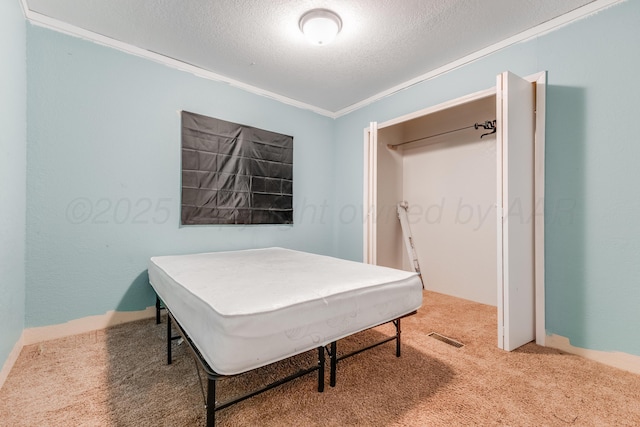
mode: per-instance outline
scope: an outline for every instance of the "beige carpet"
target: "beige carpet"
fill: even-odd
[[[338,384],[334,389],[326,385],[325,393],[317,393],[315,373],[218,412],[218,426],[346,426],[441,426],[462,425],[551,426],[640,426],[640,376],[622,371],[571,355],[529,344],[510,354],[496,349],[496,312],[494,308],[426,291],[424,305],[417,315],[403,320],[403,354],[399,359],[394,356],[394,344],[390,343],[343,361],[338,365]],[[166,324],[158,325],[150,319],[95,332],[25,347],[0,393],[0,426],[204,426],[203,398],[193,360],[184,344],[175,348],[173,365],[165,365],[164,337]],[[219,383],[219,395],[223,400],[249,386],[295,370],[295,366],[313,362],[317,355],[313,353],[258,370],[254,373]],[[387,325],[340,343],[339,350],[372,341],[393,330]],[[426,335],[432,330],[466,344],[459,349]]]

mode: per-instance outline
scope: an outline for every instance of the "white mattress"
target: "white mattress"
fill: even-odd
[[[412,312],[422,305],[422,284],[416,273],[279,248],[171,256],[151,257],[148,270],[151,285],[195,344],[205,360],[215,372],[225,375],[238,374],[320,346]]]

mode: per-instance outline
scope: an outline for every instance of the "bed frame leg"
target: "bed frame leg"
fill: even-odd
[[[336,382],[337,359],[337,345],[336,340],[330,344],[330,386],[335,388]]]
[[[171,319],[171,318],[170,314],[167,317],[167,364],[171,365],[172,361],[172,353],[171,349],[172,343]]]
[[[215,427],[215,407],[216,381],[210,378],[209,377],[207,387],[207,393],[206,416],[206,427]]]
[[[396,328],[396,357],[400,357],[401,355],[401,319],[399,318],[394,321]]]
[[[160,324],[161,322],[160,313],[161,309],[160,300],[157,294],[156,295],[156,301],[155,305],[156,309],[156,324]]]
[[[318,392],[324,392],[324,381],[325,359],[325,351],[324,346],[319,346],[318,349]]]

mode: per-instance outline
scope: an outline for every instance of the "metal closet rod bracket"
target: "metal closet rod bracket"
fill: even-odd
[[[485,121],[485,122],[481,124],[476,122],[474,126],[476,130],[482,127],[483,128],[487,130],[491,130],[491,132],[485,133],[481,135],[481,139],[485,136],[493,134],[497,132],[497,120],[494,120],[490,121]]]

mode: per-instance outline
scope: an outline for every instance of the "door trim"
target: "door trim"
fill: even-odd
[[[545,146],[546,112],[546,96],[547,74],[546,70],[525,78],[536,83],[535,118],[534,161],[534,248],[535,317],[536,344],[546,346],[545,298],[545,253],[544,249],[545,241],[544,236],[545,230],[544,225],[545,219],[544,215],[545,209]]]

